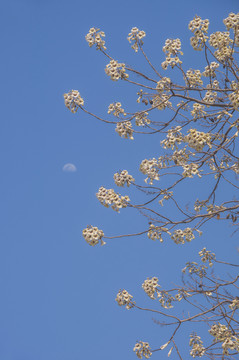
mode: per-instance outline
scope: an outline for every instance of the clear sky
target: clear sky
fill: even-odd
[[[129,209],[118,214],[100,205],[95,196],[99,186],[114,187],[113,174],[120,169],[126,169],[141,182],[143,177],[138,170],[141,159],[159,156],[160,147],[157,138],[139,136],[133,141],[121,139],[112,126],[105,125],[82,113],[72,114],[64,107],[63,94],[72,89],[79,89],[88,109],[102,116],[107,114],[108,105],[114,101],[119,101],[135,110],[135,89],[129,88],[122,82],[113,82],[105,75],[104,68],[108,61],[98,52],[88,46],[84,38],[90,27],[97,27],[105,31],[107,47],[115,59],[132,65],[140,63],[126,39],[130,29],[134,26],[146,31],[145,49],[152,57],[155,64],[163,61],[162,47],[167,38],[180,38],[188,67],[200,66],[200,58],[189,46],[190,33],[187,27],[195,15],[210,19],[210,32],[225,29],[222,21],[231,11],[239,12],[238,0],[180,0],[135,0],[116,2],[111,1],[49,0],[9,0],[0,2],[2,44],[1,61],[1,121],[0,141],[1,171],[0,284],[1,288],[0,313],[0,360],[71,360],[92,359],[101,360],[137,359],[132,349],[137,339],[150,341],[153,347],[158,347],[168,341],[163,330],[153,323],[150,315],[120,308],[114,300],[119,288],[126,288],[143,305],[150,303],[140,286],[148,276],[158,276],[161,284],[165,286],[180,282],[180,274],[185,262],[205,246],[230,261],[237,261],[237,237],[230,237],[232,230],[220,225],[216,229],[210,226],[203,236],[184,246],[177,246],[171,241],[160,244],[145,237],[126,238],[107,241],[107,246],[91,248],[80,234],[88,224],[96,225],[109,236],[140,231],[147,227],[147,221]],[[77,169],[67,166],[63,170],[65,164],[73,164]],[[157,359],[162,355],[157,352],[153,358]],[[144,63],[140,69],[147,69]]]

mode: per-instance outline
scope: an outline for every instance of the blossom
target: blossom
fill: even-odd
[[[134,52],[138,52],[138,48],[143,45],[143,41],[142,40],[146,35],[145,31],[140,30],[136,27],[133,27],[128,35],[128,40],[130,44],[132,40],[133,41],[133,45],[130,47],[136,51]]]
[[[105,43],[105,41],[101,38],[105,37],[105,33],[99,29],[92,27],[94,28],[90,28],[89,32],[85,37],[85,38],[91,48],[94,44],[96,44],[96,48],[97,50],[101,49],[106,50]]]
[[[78,90],[72,90],[67,93],[64,94],[65,105],[72,113],[76,113],[79,107],[84,105],[84,101],[80,95],[80,94]]]
[[[92,225],[88,225],[87,228],[82,231],[83,236],[88,244],[92,246],[93,246],[97,245],[101,240],[101,245],[103,245],[106,243],[101,239],[105,236],[104,235],[103,231],[98,229],[98,227],[93,227]]]

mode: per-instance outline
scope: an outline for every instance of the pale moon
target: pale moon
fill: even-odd
[[[75,165],[71,163],[68,163],[64,165],[62,169],[64,172],[76,172],[77,170],[77,169]]]

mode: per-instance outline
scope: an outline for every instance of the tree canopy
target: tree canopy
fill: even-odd
[[[165,243],[170,240],[179,246],[184,245],[207,233],[207,225],[212,223],[216,228],[218,220],[233,225],[233,232],[237,237],[239,208],[238,191],[239,158],[238,151],[239,66],[238,61],[239,35],[239,14],[231,13],[224,19],[225,31],[218,31],[209,35],[209,20],[195,16],[188,26],[192,34],[190,41],[193,50],[202,52],[204,68],[198,69],[185,69],[183,65],[183,53],[180,39],[167,39],[163,47],[165,58],[160,67],[153,64],[143,47],[146,35],[145,31],[133,26],[127,38],[133,50],[142,54],[149,67],[151,76],[113,58],[107,50],[104,32],[97,28],[91,28],[85,38],[91,48],[95,46],[109,61],[104,72],[113,81],[124,81],[126,86],[135,86],[137,110],[132,113],[123,107],[120,101],[109,104],[107,117],[101,117],[87,109],[84,101],[78,90],[72,90],[64,95],[65,105],[73,113],[81,111],[107,124],[113,124],[118,135],[130,142],[139,135],[150,136],[162,146],[153,158],[142,159],[139,170],[145,177],[144,183],[138,183],[130,173],[130,169],[119,170],[113,176],[116,187],[133,187],[145,196],[143,201],[132,199],[128,194],[122,195],[115,190],[101,186],[96,195],[101,204],[118,212],[122,209],[131,208],[141,214],[147,224],[144,231],[110,236],[94,225],[88,225],[83,231],[83,237],[90,246],[103,245],[110,246],[110,241],[115,238],[134,236],[146,236],[151,240]],[[168,349],[167,355],[175,354],[175,358],[184,359],[184,348],[189,345],[189,352],[192,357],[203,357],[211,359],[233,359],[239,352],[239,328],[238,265],[217,258],[217,243],[213,249],[203,248],[199,253],[199,260],[194,261],[195,253],[182,270],[182,284],[162,290],[157,275],[144,280],[142,288],[151,300],[153,308],[145,308],[125,289],[119,290],[116,299],[118,305],[131,309],[140,310],[157,314],[161,320],[154,320],[163,327],[167,326],[172,329],[168,341],[157,348],[151,348],[150,341],[137,341],[133,349],[139,358],[149,358],[155,352]],[[190,338],[185,339],[185,344],[178,343],[177,336],[187,323],[191,324],[191,333]],[[195,189],[194,198],[185,191],[192,183]],[[182,194],[182,183],[186,186]]]

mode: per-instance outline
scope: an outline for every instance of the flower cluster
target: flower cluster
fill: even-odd
[[[235,163],[231,166],[231,168],[236,174],[239,174],[239,162]]]
[[[205,263],[206,263],[208,260],[210,268],[212,265],[213,267],[213,263],[212,260],[215,260],[215,253],[211,253],[211,251],[207,251],[205,247],[199,252],[199,256],[201,257],[201,261]]]
[[[183,62],[179,59],[178,54],[184,55],[183,54],[183,52],[179,50],[181,50],[181,43],[180,39],[176,38],[178,39],[167,39],[165,42],[165,46],[163,47],[163,51],[166,55],[166,59],[161,65],[164,70],[166,70],[168,66],[171,66],[173,68],[176,64],[180,64]],[[173,54],[173,58],[172,56]]]
[[[197,357],[201,357],[203,356],[205,352],[205,347],[204,349],[203,343],[200,336],[196,336],[198,335],[194,333],[195,334],[191,334],[190,337],[189,346],[193,347],[192,348],[191,352],[190,350],[190,354],[193,358]]]
[[[202,200],[204,201],[200,201],[197,199],[194,204],[194,209],[196,212],[200,212],[203,207],[206,207],[206,202],[208,201]]]
[[[178,126],[173,129],[169,129],[168,132],[167,137],[165,140],[161,141],[161,145],[166,149],[169,148],[174,149],[175,146],[177,149],[177,144],[179,144],[183,141],[183,137],[180,131],[182,127]]]
[[[189,228],[187,228],[183,230],[180,229],[174,230],[173,234],[171,235],[171,239],[177,244],[184,244],[186,239],[187,242],[189,242],[195,238],[195,237],[191,228],[187,227]]]
[[[151,278],[147,278],[142,285],[142,287],[145,292],[151,299],[155,299],[155,292],[156,292],[158,296],[160,294],[157,288],[161,286],[158,284],[158,279],[157,277],[153,277]]]
[[[214,337],[216,341],[220,341],[220,342],[224,341],[228,338],[230,338],[232,334],[231,332],[232,331],[228,329],[226,325],[223,325],[219,323],[217,324],[215,324],[210,328],[209,333]]]
[[[203,81],[201,79],[202,74],[201,74],[200,70],[191,70],[191,69],[186,72],[186,77],[188,81],[190,86],[194,86],[196,87],[200,85],[203,85]]]
[[[147,234],[148,237],[153,240],[159,239],[161,243],[162,241],[163,243],[161,228],[156,226],[152,224],[150,224],[149,230]]]
[[[207,103],[211,104],[215,103],[215,101],[217,97],[217,92],[214,92],[210,90],[208,92],[207,90],[203,99],[203,101],[207,102]],[[207,105],[208,108],[211,105]]]
[[[235,91],[229,94],[229,99],[232,104],[234,109],[237,109],[239,106],[239,90],[235,90]]]
[[[229,355],[229,350],[236,351],[238,354],[239,350],[239,337],[233,336],[230,337],[232,338],[228,338],[223,342],[222,346],[223,350],[223,354],[225,355]]]
[[[72,90],[68,92],[70,93],[65,93],[64,95],[65,105],[72,113],[76,113],[79,107],[84,105],[84,101],[80,95],[79,91],[75,90]]]
[[[162,94],[160,95],[155,95],[153,98],[153,102],[152,106],[158,109],[159,110],[163,110],[167,107],[171,108],[172,104],[169,100],[170,98],[170,96],[166,94]]]
[[[212,77],[212,78],[216,77],[215,68],[216,70],[219,66],[219,64],[218,63],[213,61],[214,62],[211,62],[209,66],[208,64],[205,68],[204,72],[202,74],[203,76],[208,77]]]
[[[135,27],[131,29],[131,31],[128,35],[128,36],[127,40],[131,43],[132,40],[134,42],[132,46],[131,47],[136,51],[134,52],[138,52],[138,48],[143,45],[143,41],[142,40],[146,35],[146,33],[144,31],[140,30],[136,27]]]
[[[199,266],[196,262],[188,262],[187,261],[186,266],[182,271],[184,273],[185,273],[187,269],[190,274],[195,274],[199,276],[201,278],[205,276],[206,274],[206,272],[207,266],[203,265]],[[208,296],[212,295],[210,294],[212,293],[208,292]]]
[[[186,148],[179,150],[175,150],[171,157],[172,161],[174,161],[175,165],[185,165],[187,162],[189,158],[189,154],[186,152]]]
[[[158,169],[158,161],[154,158],[153,158],[149,160],[145,159],[141,162],[140,166],[140,170],[143,174],[147,175],[147,178],[144,180],[147,184],[148,179],[150,179],[150,180],[149,184],[151,185],[153,184],[153,180],[159,180]]]
[[[125,116],[126,114],[120,102],[116,102],[118,103],[113,103],[109,105],[108,110],[108,114],[113,113],[114,116],[119,117],[120,114],[121,116],[121,114]]]
[[[135,351],[138,358],[142,359],[143,356],[148,359],[152,354],[151,350],[150,352],[150,347],[148,342],[144,342],[140,341],[136,343],[134,348],[133,351]]]
[[[110,76],[113,81],[116,81],[120,79],[124,79],[128,78],[128,74],[125,71],[125,64],[123,63],[118,63],[118,61],[116,60],[111,60],[109,64],[106,65],[105,71],[108,76]]]
[[[135,182],[135,179],[130,175],[129,175],[127,170],[123,170],[123,171],[115,173],[114,176],[114,181],[117,186],[122,187],[126,184],[124,183],[126,183],[128,187],[129,187],[132,182]]]
[[[175,298],[166,291],[164,290],[163,290],[158,293],[159,301],[160,304],[163,308],[168,309],[173,308],[172,302],[175,301]]]
[[[122,137],[128,139],[133,140],[133,132],[132,125],[130,121],[123,121],[125,122],[121,122],[117,123],[115,131]]]
[[[135,118],[135,125],[138,126],[143,126],[147,125],[151,123],[150,119],[148,119],[148,112],[139,112],[141,113],[136,113]]]
[[[210,35],[209,44],[215,48],[216,49],[218,49],[214,52],[214,56],[220,61],[224,61],[227,58],[231,56],[233,51],[231,47],[229,45],[234,42],[232,41],[234,40],[230,39],[230,33],[228,32],[222,32],[218,31]]]
[[[219,81],[217,80],[215,80],[211,83],[213,84],[207,84],[206,88],[211,89],[211,88],[215,89],[219,89],[220,88],[219,83]]]
[[[105,50],[106,49],[105,45],[105,41],[101,38],[104,38],[105,37],[105,33],[99,29],[95,28],[90,28],[89,32],[86,36],[85,38],[91,48],[95,43],[96,45],[96,50],[101,49]]]
[[[216,49],[223,48],[221,47],[228,46],[233,42],[231,38],[230,40],[230,33],[228,32],[222,32],[218,31],[214,33],[213,33],[210,35],[209,44],[215,48]]]
[[[226,209],[227,208],[221,205],[219,207],[218,205],[208,204],[210,205],[206,205],[208,214],[212,214],[217,213],[221,211]]]
[[[128,203],[130,200],[128,196],[120,196],[119,194],[115,193],[113,189],[105,189],[104,187],[100,187],[98,192],[96,195],[101,204],[107,207],[111,206],[113,210],[119,212],[119,209],[127,207]]]
[[[126,304],[126,309],[129,309],[133,307],[134,305],[134,303],[130,300],[134,297],[133,296],[129,294],[126,290],[119,290],[119,291],[117,295],[115,300],[116,300],[119,306],[125,306]]]
[[[188,131],[189,133],[190,134],[184,137],[184,141],[188,143],[188,146],[196,150],[197,151],[202,151],[206,143],[210,148],[211,146],[211,142],[210,144],[211,136],[209,133],[200,132],[195,129],[191,129]]]
[[[239,309],[239,298],[237,297],[236,297],[229,306],[229,307],[231,310],[238,309]]]
[[[204,34],[207,34],[208,31],[209,21],[208,19],[202,20],[199,16],[195,16],[193,20],[191,21],[190,22],[188,27],[190,31],[194,34],[194,36],[190,38],[190,40],[191,44],[195,51],[196,50],[202,50],[206,41],[208,38],[209,37]]]
[[[204,111],[205,107],[204,105],[196,103],[194,103],[193,106],[193,110],[191,112],[192,117],[193,115],[194,120],[196,120],[203,117],[204,115],[205,117],[206,112]]]
[[[101,240],[101,245],[103,245],[106,243],[101,239],[105,236],[104,235],[103,231],[98,229],[97,227],[94,227],[90,225],[88,227],[82,231],[83,236],[86,241],[89,245],[93,246],[97,245]]]
[[[198,165],[194,163],[189,163],[191,164],[186,164],[182,166],[184,171],[183,171],[182,175],[184,176],[182,177],[188,177],[192,178],[194,174],[195,175],[198,175],[198,177],[202,177],[201,176],[198,170]]]
[[[162,207],[163,205],[163,200],[167,200],[171,199],[173,195],[173,191],[168,191],[164,190],[162,191],[161,191],[160,195],[163,195],[163,198],[159,200],[159,203]],[[167,230],[166,231],[170,234]],[[161,239],[160,241],[162,241]]]
[[[161,93],[161,92],[166,90],[167,92],[170,88],[171,83],[171,79],[167,77],[162,77],[164,78],[160,78],[162,79],[158,81],[156,86],[156,90]]]
[[[228,17],[225,19],[223,21],[227,29],[230,30],[232,27],[233,29],[239,26],[239,13],[235,14],[236,13],[230,13]]]

